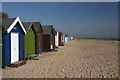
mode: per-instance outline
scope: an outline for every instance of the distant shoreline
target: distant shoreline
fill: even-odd
[[[77,39],[92,39],[103,40],[115,40],[120,41],[120,39],[116,39],[106,38],[74,38]]]

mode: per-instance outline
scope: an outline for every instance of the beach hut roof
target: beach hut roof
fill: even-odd
[[[40,25],[41,27],[41,23],[39,22],[33,22],[33,23],[35,27],[37,31]],[[43,33],[42,26],[41,28],[41,29]]]
[[[57,33],[56,29],[55,31],[54,31],[56,35]]]
[[[60,35],[62,35],[62,32],[59,32]]]
[[[65,38],[66,37],[69,35],[65,34]]]
[[[52,26],[50,25],[51,26],[46,25],[48,26],[42,26],[43,32],[43,34],[51,34],[52,32]]]
[[[33,22],[34,25],[37,31],[38,28],[40,24],[41,26],[40,22]]]
[[[30,27],[33,25],[34,31],[37,32],[35,27],[33,23],[34,22],[22,22],[27,32],[28,32]]]
[[[16,18],[5,18],[7,19],[2,19],[2,27],[3,27],[6,32],[7,30],[14,21]]]
[[[26,31],[21,22],[19,18],[19,17],[15,18],[10,18],[0,19],[1,20],[3,21],[1,21],[0,22],[2,22],[2,28],[6,31],[7,31],[8,34],[16,24],[19,23],[20,24],[22,29],[25,34],[26,34]]]

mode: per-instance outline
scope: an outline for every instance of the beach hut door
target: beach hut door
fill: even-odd
[[[19,60],[19,38],[18,33],[11,33],[11,63],[15,62]]]

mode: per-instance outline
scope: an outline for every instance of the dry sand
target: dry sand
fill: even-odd
[[[37,60],[31,60],[27,61],[27,64],[21,67],[17,68],[11,68],[7,67],[7,68],[2,70],[3,75],[1,76],[4,78],[82,78],[114,78],[118,77],[118,43],[117,41],[109,40],[105,40],[87,39],[77,39],[70,41],[64,46],[59,47],[57,52],[53,52],[43,53],[43,57],[41,59]]]
[[[2,69],[0,69],[0,80],[2,79]]]

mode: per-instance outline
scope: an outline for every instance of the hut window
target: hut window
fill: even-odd
[[[16,27],[12,28],[15,29],[16,29]]]

